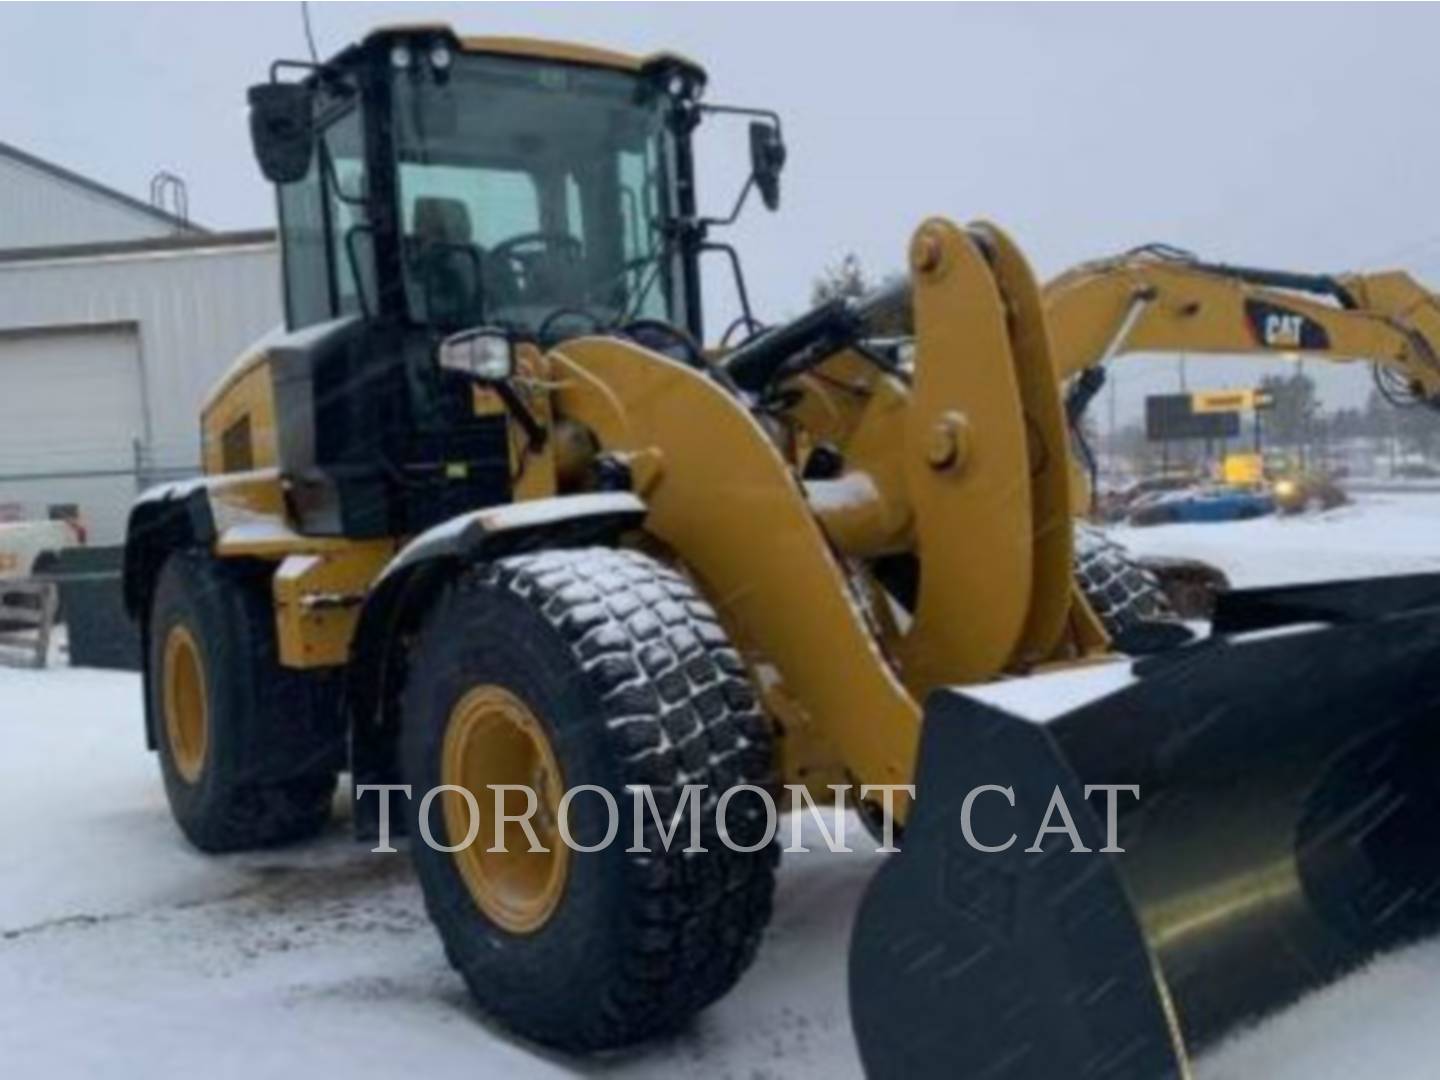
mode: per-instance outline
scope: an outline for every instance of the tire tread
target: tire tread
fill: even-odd
[[[774,842],[754,853],[734,852],[721,843],[714,821],[718,791],[740,782],[771,788],[771,732],[743,675],[744,667],[710,606],[682,574],[639,552],[602,548],[548,550],[481,564],[464,573],[452,587],[462,595],[479,590],[502,590],[524,600],[561,637],[600,709],[609,755],[617,767],[621,788],[648,784],[667,822],[688,783],[707,785],[700,801],[704,855],[683,854],[689,823],[683,822],[669,852],[661,849],[658,830],[648,814],[644,825],[651,853],[626,856],[621,956],[586,1024],[561,1026],[552,1014],[517,1016],[507,1010],[506,1019],[529,1037],[566,1050],[595,1050],[624,1046],[674,1030],[732,988],[754,957],[771,912],[778,848]],[[738,797],[727,806],[727,831],[742,844],[756,843],[764,833],[764,815]],[[484,976],[457,966],[483,1004]],[[629,800],[617,791],[623,819],[618,844],[627,842]],[[423,679],[423,661],[411,668]],[[463,950],[449,949],[453,964]]]

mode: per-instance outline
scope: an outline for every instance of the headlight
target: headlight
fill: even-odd
[[[510,378],[514,368],[514,353],[512,341],[504,331],[481,328],[461,332],[445,338],[438,348],[437,360],[440,368],[461,373],[483,382],[501,382]]]
[[[1282,499],[1287,499],[1293,497],[1297,492],[1297,486],[1293,480],[1283,479],[1275,482],[1273,490],[1275,496]]]
[[[437,44],[431,50],[429,55],[431,64],[434,69],[442,72],[449,69],[452,59],[452,53],[448,46],[441,44]]]

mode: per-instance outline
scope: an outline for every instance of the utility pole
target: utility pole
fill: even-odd
[[[1302,428],[1300,435],[1300,458],[1299,467],[1303,471],[1309,467],[1308,458],[1314,455],[1309,453],[1313,435],[1310,411],[1307,407],[1300,417]],[[1303,384],[1304,376],[1304,357],[1297,357],[1295,388],[1295,396],[1298,401],[1300,397],[1300,388]]]
[[[1186,364],[1187,354],[1181,351],[1178,355],[1178,363],[1177,367],[1179,383],[1179,388],[1182,393],[1188,393],[1188,388]],[[1183,467],[1188,471],[1192,463],[1192,443],[1186,441],[1181,443]]]
[[[1108,382],[1108,398],[1107,402],[1108,420],[1108,450],[1109,466],[1112,476],[1118,474],[1119,468],[1117,438],[1117,393],[1116,388],[1117,380],[1112,365]]]

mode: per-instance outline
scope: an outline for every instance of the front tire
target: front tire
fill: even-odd
[[[777,850],[765,837],[765,818],[757,795],[736,796],[729,801],[725,823],[734,842],[758,847],[747,854],[725,847],[716,828],[715,800],[728,786],[770,784],[770,735],[739,661],[712,611],[682,576],[640,553],[588,548],[520,556],[468,570],[447,588],[425,620],[413,650],[402,705],[405,780],[412,785],[410,846],[430,912],[450,958],[481,1007],[526,1037],[569,1052],[619,1047],[674,1030],[731,988],[751,961],[770,913]],[[619,810],[616,840],[593,853],[563,849],[554,820],[559,790],[589,784],[611,793]],[[429,847],[419,815],[423,795],[443,782],[457,783],[474,793],[481,818],[476,841],[459,853]],[[649,787],[665,822],[681,803],[685,784],[705,785],[700,801],[702,853],[684,854],[690,835],[688,818],[667,851],[647,813],[644,824],[647,853],[632,853],[631,788]],[[486,784],[527,783],[541,793],[535,828],[548,853],[532,852],[516,826],[505,831],[505,853],[485,852],[494,842],[493,796]],[[469,819],[463,798],[450,791],[431,801],[425,824],[438,844],[458,845]],[[609,822],[599,794],[578,796],[569,814],[574,841],[589,846],[603,840]]]
[[[265,576],[246,567],[229,565],[201,552],[173,554],[162,569],[152,601],[147,644],[149,715],[169,804],[182,833],[200,850],[217,853],[271,846],[309,838],[329,821],[343,747],[343,725],[333,697],[317,676],[284,669],[279,662]]]

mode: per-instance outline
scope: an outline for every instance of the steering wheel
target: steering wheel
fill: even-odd
[[[723,367],[707,356],[704,349],[688,331],[681,327],[661,319],[640,317],[619,328],[621,333],[642,346],[678,361],[704,374],[733,394],[740,397],[740,391]]]
[[[670,357],[700,371],[708,371],[710,366],[706,361],[703,350],[690,334],[681,328],[663,320],[652,318],[640,318],[632,321],[621,327],[621,333],[646,348]]]
[[[510,262],[519,262],[523,266],[525,253],[522,249],[533,248],[538,250],[527,254],[538,254],[547,250],[577,262],[583,253],[583,242],[568,232],[549,230],[538,230],[513,236],[499,243],[490,250],[487,257]]]
[[[566,231],[538,230],[513,236],[499,243],[487,253],[487,262],[494,268],[507,267],[509,282],[501,286],[500,293],[512,292],[516,298],[534,302],[534,292],[543,288],[545,280],[553,275],[547,272],[547,266],[566,271],[579,268],[583,255],[583,242]]]
[[[598,315],[582,307],[570,306],[562,306],[553,310],[542,319],[535,332],[535,336],[542,344],[547,346],[572,335],[553,333],[555,324],[567,319],[584,320],[589,324],[587,331],[598,334],[606,330],[607,324]]]

